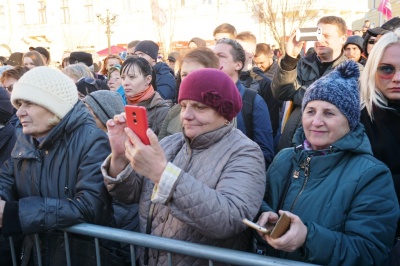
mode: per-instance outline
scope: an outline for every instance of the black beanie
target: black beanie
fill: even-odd
[[[4,124],[3,125],[7,124],[10,119],[13,115],[13,107],[11,103],[9,94],[4,88],[0,87],[0,124]]]

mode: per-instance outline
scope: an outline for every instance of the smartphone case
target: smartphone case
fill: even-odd
[[[125,107],[126,119],[127,126],[137,135],[144,144],[148,145],[151,143],[150,142],[147,136],[146,132],[148,128],[147,112],[145,107],[141,106],[136,106],[126,105]]]
[[[288,230],[290,226],[291,221],[289,217],[284,213],[281,215],[276,224],[272,230],[270,234],[271,237],[275,239],[280,237],[285,234]]]

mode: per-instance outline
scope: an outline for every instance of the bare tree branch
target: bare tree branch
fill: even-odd
[[[317,0],[243,0],[252,11],[254,17],[258,19],[259,23],[267,26],[271,32],[271,35],[278,44],[283,53],[285,52],[285,43],[286,39],[294,30],[303,26],[308,21],[313,21],[318,15],[320,10],[313,7],[316,1]]]

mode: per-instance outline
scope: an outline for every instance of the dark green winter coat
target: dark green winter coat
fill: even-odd
[[[297,130],[294,139],[297,148],[288,148],[283,150],[276,156],[267,173],[267,184],[265,198],[261,211],[263,212],[271,210],[276,212],[280,209],[289,211],[299,216],[308,229],[306,240],[302,247],[291,253],[279,252],[279,256],[284,258],[325,265],[381,265],[393,244],[397,222],[399,215],[399,208],[390,172],[387,166],[373,157],[370,143],[364,131],[364,127],[360,123],[356,129],[331,145],[325,154],[304,150],[302,145],[305,139],[302,127]],[[289,181],[287,194],[283,197],[287,178]],[[279,203],[281,196],[282,200],[281,208]]]

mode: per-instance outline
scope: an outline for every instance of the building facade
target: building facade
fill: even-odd
[[[258,20],[254,15],[251,9],[251,4],[256,0],[115,0],[111,1],[85,0],[0,0],[0,29],[2,33],[0,37],[0,55],[7,56],[12,52],[25,52],[30,47],[42,46],[50,50],[53,63],[60,60],[64,51],[86,51],[94,54],[98,51],[107,47],[107,24],[99,21],[98,16],[105,18],[106,10],[117,18],[115,23],[109,25],[111,30],[110,39],[112,45],[126,46],[130,41],[137,40],[151,39],[161,44],[164,54],[173,50],[184,49],[188,41],[194,37],[199,37],[212,43],[213,38],[212,33],[215,27],[224,22],[234,25],[238,31],[250,31],[256,35],[259,42],[275,43],[269,28]],[[315,0],[314,9],[320,13],[311,21],[307,21],[306,26],[315,26],[317,19],[322,16],[329,15],[343,16],[350,28],[354,21],[363,21],[369,9],[368,0]]]

